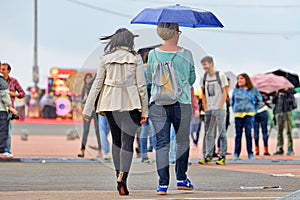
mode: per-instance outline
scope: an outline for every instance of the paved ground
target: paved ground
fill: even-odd
[[[0,188],[0,199],[116,199],[120,198],[115,190],[116,186],[113,168],[111,163],[10,163],[0,163],[1,181],[5,180],[5,184],[2,184]],[[176,191],[175,189],[174,166],[171,167],[171,179],[169,195],[165,196],[156,196],[155,189],[157,185],[157,176],[155,170],[155,164],[146,164],[134,162],[129,179],[130,196],[123,199],[158,199],[162,198],[175,199],[269,199],[276,199],[289,194],[299,189],[300,179],[293,177],[273,177],[268,174],[262,174],[247,172],[239,172],[220,168],[195,165],[190,166],[188,174],[195,186],[195,190],[190,192]],[[271,185],[280,185],[282,190],[242,190],[239,186],[268,186]]]
[[[68,130],[73,129],[78,130],[79,135],[82,131],[82,124],[69,122],[64,124],[50,123],[45,124],[42,122],[38,124],[26,123],[20,123],[14,124],[12,143],[12,150],[16,158],[10,162],[0,162],[0,199],[82,199],[120,199],[115,190],[115,181],[112,162],[105,162],[101,159],[96,159],[97,152],[88,147],[86,159],[76,158],[80,148],[80,140],[67,140],[66,134]],[[300,189],[300,138],[295,138],[294,143],[295,156],[257,156],[255,160],[248,160],[245,150],[245,141],[243,141],[243,149],[240,161],[233,161],[230,155],[226,166],[207,165],[203,166],[198,164],[191,165],[188,173],[195,186],[195,190],[191,192],[176,191],[174,173],[172,169],[169,196],[156,196],[155,191],[157,184],[157,175],[155,169],[155,164],[147,164],[141,163],[139,158],[134,159],[129,182],[130,196],[122,199],[276,199],[292,193]],[[283,189],[277,190],[241,190],[240,186],[270,186],[279,185]],[[195,164],[201,156],[200,153],[201,145],[191,148],[190,159]],[[272,133],[269,141],[270,147],[270,152],[274,152],[276,148],[276,134]],[[233,152],[233,130],[230,130],[228,136],[229,152]],[[88,140],[88,145],[96,145],[93,129]],[[20,136],[24,130],[28,132],[29,136],[27,141],[21,140]],[[275,177],[270,174],[282,175],[287,174],[294,175],[291,177]],[[284,199],[300,199],[299,191],[294,197]],[[150,152],[149,157],[155,158],[155,154]]]

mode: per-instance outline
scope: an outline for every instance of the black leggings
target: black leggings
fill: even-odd
[[[120,112],[116,111],[110,112],[105,112],[111,129],[113,145],[112,143],[112,153],[114,165],[116,170],[124,171],[125,172],[129,172],[131,166],[133,155],[133,145],[136,133],[140,125],[141,113],[137,110],[128,111]]]

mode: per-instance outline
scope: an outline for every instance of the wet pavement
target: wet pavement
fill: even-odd
[[[227,156],[227,162],[226,166],[208,165],[202,165],[196,164],[201,157],[201,144],[196,147],[191,145],[190,156],[191,164],[189,168],[188,174],[195,187],[195,191],[175,191],[175,181],[174,166],[171,166],[171,181],[168,196],[158,196],[155,192],[158,180],[155,169],[156,165],[141,163],[140,158],[134,158],[128,185],[130,192],[129,197],[120,197],[116,191],[116,183],[112,163],[96,157],[97,152],[88,147],[85,158],[77,158],[80,148],[80,139],[68,140],[67,136],[68,130],[76,129],[81,137],[82,125],[70,122],[63,124],[50,123],[46,124],[14,123],[12,142],[12,151],[15,155],[15,159],[7,160],[0,160],[0,178],[1,182],[0,193],[0,199],[96,199],[215,199],[277,199],[290,194],[294,197],[287,197],[282,199],[300,199],[300,150],[300,138],[294,138],[295,155],[291,156],[256,156],[256,160],[248,160],[245,150],[245,142],[243,138],[243,149],[240,160],[234,161],[231,155]],[[270,154],[276,150],[276,133],[272,133],[269,142]],[[234,139],[232,129],[228,135],[228,151],[233,152]],[[247,187],[274,186],[280,186],[281,189],[252,189],[242,190],[241,186]],[[96,146],[96,138],[92,127],[88,141],[88,145]],[[28,140],[24,141],[20,138],[23,133],[28,133]],[[154,159],[156,154],[153,152],[148,155]]]

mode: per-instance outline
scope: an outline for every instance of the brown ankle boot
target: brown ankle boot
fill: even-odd
[[[264,155],[269,156],[270,156],[270,153],[268,151],[268,146],[265,146],[264,149]]]
[[[255,155],[259,155],[259,146],[256,146],[255,149]]]
[[[85,155],[85,150],[81,150],[81,154],[79,154],[76,156],[83,158]]]

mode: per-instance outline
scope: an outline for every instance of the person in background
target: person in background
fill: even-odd
[[[102,156],[104,160],[109,160],[111,159],[110,150],[110,144],[108,140],[109,130],[109,124],[106,116],[100,115],[102,114],[97,114],[98,121],[99,127],[100,137],[100,141],[101,145],[95,146],[90,145],[89,147],[94,150],[98,151],[102,149]],[[87,83],[87,88],[88,92],[89,92],[96,77],[96,74],[91,81]],[[96,99],[95,105],[95,109],[96,111],[96,106],[98,102],[99,98],[99,94],[98,97]]]
[[[277,151],[273,154],[276,155],[280,155],[284,154],[283,145],[284,142],[283,137],[283,133],[284,125],[286,125],[287,129],[288,142],[287,155],[292,155],[294,154],[293,149],[292,126],[292,110],[296,108],[297,106],[294,95],[296,90],[292,89],[280,89],[275,95],[272,101],[275,106],[273,111],[276,118],[276,122],[278,126]]]
[[[8,113],[9,111],[16,115],[17,115],[17,111],[16,110],[12,108],[12,104],[11,102],[9,88],[5,79],[4,78],[3,74],[0,71],[0,158],[10,158],[10,155],[7,154],[7,152],[5,152],[6,142],[8,136],[9,126]],[[1,62],[0,64],[1,66]]]
[[[147,121],[148,113],[148,101],[146,83],[144,75],[144,67],[142,63],[142,59],[134,50],[134,39],[135,35],[126,28],[120,28],[112,35],[100,38],[104,41],[108,41],[104,49],[105,54],[101,59],[97,70],[97,74],[90,91],[83,112],[83,116],[87,121],[92,115],[96,99],[99,94],[99,99],[97,105],[96,112],[107,117],[111,131],[113,144],[112,149],[113,162],[116,171],[117,181],[117,189],[120,195],[129,195],[127,184],[127,180],[131,165],[133,156],[133,145],[136,133],[139,126]]]
[[[200,135],[201,124],[200,113],[200,106],[198,97],[194,94],[194,89],[195,88],[191,87],[192,106],[192,116],[190,128],[190,133],[192,140],[193,144],[197,147],[198,146],[198,142]]]
[[[249,159],[254,159],[252,148],[252,129],[254,121],[254,117],[258,109],[262,102],[262,98],[259,92],[255,86],[254,88],[249,76],[245,73],[243,73],[239,75],[238,74],[236,87],[233,92],[231,100],[231,105],[234,113],[235,121],[235,129],[236,133],[235,138],[235,146],[233,158],[236,160],[240,158],[239,157],[241,152],[241,142],[243,130],[245,130],[246,139],[248,156]]]
[[[81,153],[77,155],[79,156],[77,157],[85,157],[85,154],[87,139],[89,133],[91,120],[89,120],[83,119],[83,133],[81,145]],[[86,102],[87,98],[89,92],[88,83],[91,82],[93,77],[92,74],[88,73],[84,75],[84,83],[81,94],[82,102],[82,104],[83,108]],[[95,110],[93,110],[91,115],[94,120],[95,131],[98,144],[98,156],[96,157],[102,157],[101,147],[100,136],[98,120]]]
[[[227,92],[226,103],[225,101],[226,105],[226,121],[225,123],[226,133],[230,124],[230,98],[228,89],[227,88]],[[217,152],[215,154],[219,155],[221,151],[220,148],[220,137],[217,142]],[[230,80],[227,76],[228,86],[229,87],[230,85]],[[230,152],[226,152],[226,155],[230,155],[231,154]]]
[[[169,168],[170,131],[172,123],[174,127],[176,136],[176,180],[177,178],[176,189],[181,190],[193,190],[193,186],[186,173],[188,169],[189,149],[189,131],[192,112],[191,103],[191,97],[190,86],[194,83],[196,78],[192,53],[188,50],[177,45],[181,32],[177,23],[159,23],[157,27],[157,35],[164,40],[164,44],[150,51],[148,57],[147,78],[152,83],[150,103],[150,118],[153,124],[156,135],[156,157],[157,171],[159,178],[159,183],[156,191],[158,195],[166,195],[168,188],[170,179]],[[178,86],[182,91],[177,102],[166,105],[161,105],[153,99],[153,95],[154,85],[152,80],[158,77],[155,77],[157,66],[159,62],[168,62],[168,60],[172,62],[178,78]]]
[[[226,102],[228,84],[226,76],[224,73],[215,70],[213,58],[211,56],[207,56],[201,59],[202,68],[206,71],[200,82],[203,96],[202,100],[205,113],[205,134],[203,140],[203,159],[199,160],[198,164],[207,164],[212,162],[212,158],[215,151],[215,141],[217,134],[220,139],[220,146],[221,152],[217,161],[216,160],[216,164],[221,165],[225,165],[226,160],[227,142],[226,130],[225,126],[226,114],[226,109],[225,100]]]
[[[54,96],[53,92],[49,92],[48,94],[44,94],[40,101],[40,105],[42,112],[42,117],[44,118],[48,118],[55,119],[57,117],[56,110],[56,106],[53,95]]]
[[[261,127],[263,137],[264,151],[263,155],[269,156],[270,155],[268,149],[268,114],[267,110],[272,107],[268,104],[270,104],[270,100],[267,94],[260,92],[262,97],[263,101],[258,110],[254,118],[254,131],[255,151],[255,155],[259,155],[260,154],[259,143],[259,127]]]
[[[20,118],[20,120],[24,121],[25,119],[25,97],[23,98],[16,98],[15,101],[15,107],[17,111]]]
[[[153,125],[150,119],[149,118],[145,124],[142,124],[141,129],[139,140],[139,147],[141,159],[142,164],[143,163],[149,163],[149,164],[154,162],[154,160],[150,159],[148,156],[148,148],[147,144],[148,142],[148,138],[149,136],[151,141],[152,136],[155,134],[154,131]],[[149,51],[148,51],[144,53],[143,58],[144,70],[147,89],[148,98],[148,102],[149,102],[151,94],[150,93],[151,89],[151,85],[146,76],[147,71],[147,67],[148,55]]]
[[[10,92],[10,96],[13,109],[14,107],[14,102],[15,98],[24,98],[25,96],[25,92],[16,78],[12,77],[9,75],[11,71],[11,66],[7,63],[2,63],[1,66],[1,72],[8,85],[8,87]],[[8,135],[6,143],[5,152],[7,155],[7,157],[11,157],[15,156],[11,153],[11,136],[12,126],[12,122],[13,121],[9,120],[9,128]]]

